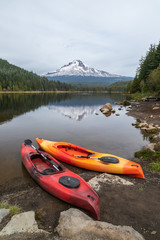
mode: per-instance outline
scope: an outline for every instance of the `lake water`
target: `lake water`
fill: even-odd
[[[20,152],[21,143],[26,139],[31,139],[36,147],[38,147],[34,138],[38,137],[50,140],[71,142],[80,146],[100,152],[104,152],[120,156],[131,160],[134,156],[134,152],[139,150],[149,142],[144,138],[139,129],[134,128],[132,125],[135,119],[126,115],[126,110],[123,106],[123,110],[119,111],[119,106],[113,103],[126,99],[124,95],[116,94],[48,94],[0,94],[0,183],[11,180],[16,177],[24,177],[24,170],[22,166]],[[113,114],[109,117],[107,117],[98,110],[109,101],[120,115],[119,117]]]

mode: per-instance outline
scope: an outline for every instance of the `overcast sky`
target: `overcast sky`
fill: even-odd
[[[11,63],[39,74],[46,73],[57,69],[75,59],[79,59],[89,66],[112,73],[130,76],[134,76],[140,60],[141,56],[145,56],[150,44],[158,44],[160,40],[160,0],[0,0],[0,58],[8,60]]]

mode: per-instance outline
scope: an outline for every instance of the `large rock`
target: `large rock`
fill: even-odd
[[[101,112],[105,114],[109,112],[111,112],[112,108],[112,105],[110,103],[106,103],[100,110]]]
[[[99,239],[114,240],[144,240],[143,236],[136,231],[131,227],[127,226],[118,226],[110,224],[111,223],[96,221],[92,220],[91,218],[79,210],[77,209],[70,208],[69,210],[61,212],[59,222],[59,224],[56,229],[59,235],[64,238],[69,238],[73,240],[82,240],[80,239],[87,240]]]
[[[8,223],[2,230],[0,233],[0,238],[1,236],[10,235],[16,233],[22,233],[26,232],[30,233],[41,232],[46,232],[43,230],[38,229],[38,227],[37,223],[35,219],[35,215],[34,211],[28,211],[30,212],[26,212],[19,214],[14,215]]]
[[[99,191],[100,189],[101,184],[113,184],[128,185],[133,185],[133,183],[122,178],[116,175],[109,174],[105,173],[101,174],[97,176],[96,176],[88,181],[88,183],[95,191]]]
[[[7,209],[3,208],[4,209],[0,209],[0,224],[2,222],[3,218],[7,216],[9,214],[10,210],[11,209]]]

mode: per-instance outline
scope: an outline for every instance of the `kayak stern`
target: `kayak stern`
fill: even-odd
[[[125,165],[123,169],[123,174],[125,174],[132,177],[136,177],[138,178],[145,179],[145,177],[141,166],[139,166],[141,165],[135,162],[129,161],[125,164]]]

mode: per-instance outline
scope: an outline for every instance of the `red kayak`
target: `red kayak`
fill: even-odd
[[[22,142],[21,149],[21,155],[23,163],[29,173],[36,182],[44,189],[51,194],[70,204],[74,205],[80,208],[87,210],[89,214],[97,220],[100,220],[100,200],[98,196],[95,192],[89,185],[86,181],[76,174],[72,172],[61,164],[55,159],[47,153],[33,149],[34,145],[30,146]]]

